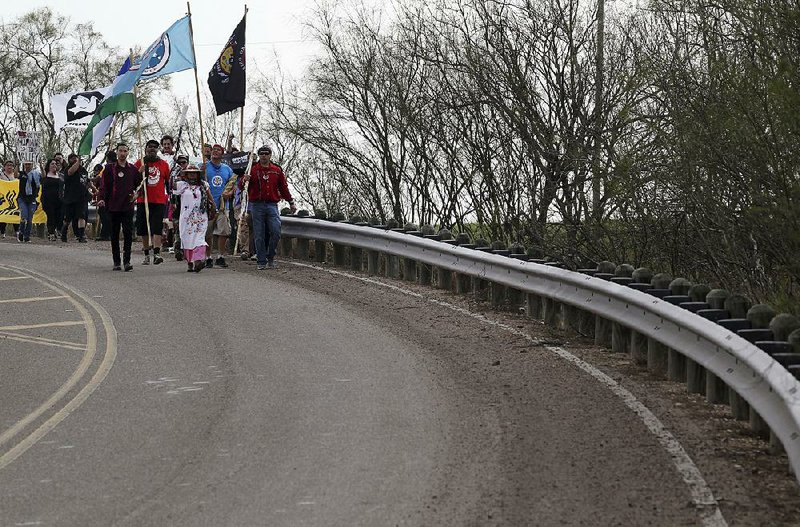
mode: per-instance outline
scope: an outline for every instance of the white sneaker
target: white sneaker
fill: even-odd
[[[148,255],[146,255],[143,260],[141,265],[149,265],[150,263],[150,256]]]

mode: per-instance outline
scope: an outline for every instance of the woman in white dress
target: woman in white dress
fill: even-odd
[[[216,211],[213,198],[206,182],[201,179],[201,170],[195,165],[188,165],[182,171],[173,193],[180,198],[180,219],[179,228],[182,250],[188,265],[188,272],[199,272],[204,268],[206,256],[206,245],[205,237],[209,218],[209,214],[215,215]]]

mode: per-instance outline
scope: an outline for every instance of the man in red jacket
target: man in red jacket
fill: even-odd
[[[258,163],[253,166],[250,174],[245,174],[239,181],[239,188],[243,190],[245,185],[249,182],[248,195],[252,216],[255,248],[257,257],[258,270],[277,267],[274,261],[281,230],[281,224],[278,203],[282,199],[289,202],[291,214],[296,211],[294,201],[289,191],[286,177],[281,167],[270,161],[272,152],[270,147],[262,146],[258,151]]]
[[[117,271],[121,270],[119,236],[121,227],[124,237],[124,243],[122,263],[126,272],[134,269],[130,263],[132,242],[132,222],[134,211],[133,201],[138,187],[142,180],[142,174],[131,164],[127,162],[128,146],[123,143],[119,143],[116,148],[116,162],[107,164],[104,170],[101,185],[99,192],[98,208],[106,207],[111,221],[111,238],[112,254],[114,265],[113,270]]]

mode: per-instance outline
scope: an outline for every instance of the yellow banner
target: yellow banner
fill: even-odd
[[[13,181],[0,181],[0,223],[18,224],[20,220],[20,212],[17,202],[17,197],[19,189],[19,180]],[[39,205],[33,217],[33,224],[46,223],[46,215],[41,206],[41,187],[39,190],[39,198],[37,201]]]

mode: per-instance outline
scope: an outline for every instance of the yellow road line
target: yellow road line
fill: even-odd
[[[0,446],[4,444],[47,411],[53,407],[62,398],[73,389],[89,368],[96,352],[96,337],[94,324],[86,308],[70,296],[69,300],[81,315],[82,321],[73,321],[48,323],[35,325],[0,327],[0,330],[32,329],[39,327],[60,327],[84,324],[87,332],[87,344],[81,360],[77,368],[63,385],[41,405],[16,423],[0,435]],[[22,270],[17,270],[46,287],[68,296],[65,292],[44,281]],[[0,460],[0,469],[3,465],[2,461],[8,452]]]
[[[18,276],[16,277],[0,277],[0,281],[20,280],[30,279],[30,277],[26,276]]]
[[[28,339],[29,340],[34,340],[42,342],[63,345],[68,346],[86,348],[84,343],[59,340],[52,339],[41,337],[15,333],[11,332],[0,331],[0,336],[5,335]]]
[[[32,433],[7,452],[0,457],[0,470],[20,456],[54,428],[79,406],[83,404],[99,385],[103,382],[115,361],[117,353],[117,333],[111,318],[102,306],[82,293],[59,281],[51,280],[56,284],[69,291],[92,307],[101,319],[106,336],[106,349],[102,362],[91,379],[80,391],[76,396]],[[91,338],[87,344],[87,352],[90,347],[96,348],[96,335],[92,323],[90,336]]]
[[[24,303],[53,300],[68,298],[65,296],[53,296],[51,297],[38,297],[22,298],[12,299],[0,300],[0,304],[9,303]]]
[[[54,322],[38,324],[7,326],[0,326],[0,331],[14,331],[26,329],[32,329],[54,327],[63,327],[87,324],[90,322],[84,321],[64,321],[60,322]],[[70,298],[71,302],[78,307],[76,302]],[[81,311],[82,306],[78,308]]]
[[[26,337],[23,335],[18,335],[4,332],[0,332],[0,341],[5,339],[28,343],[38,344],[44,346],[81,351],[86,351],[86,346],[79,344],[68,343],[64,342],[50,341],[33,337]]]

